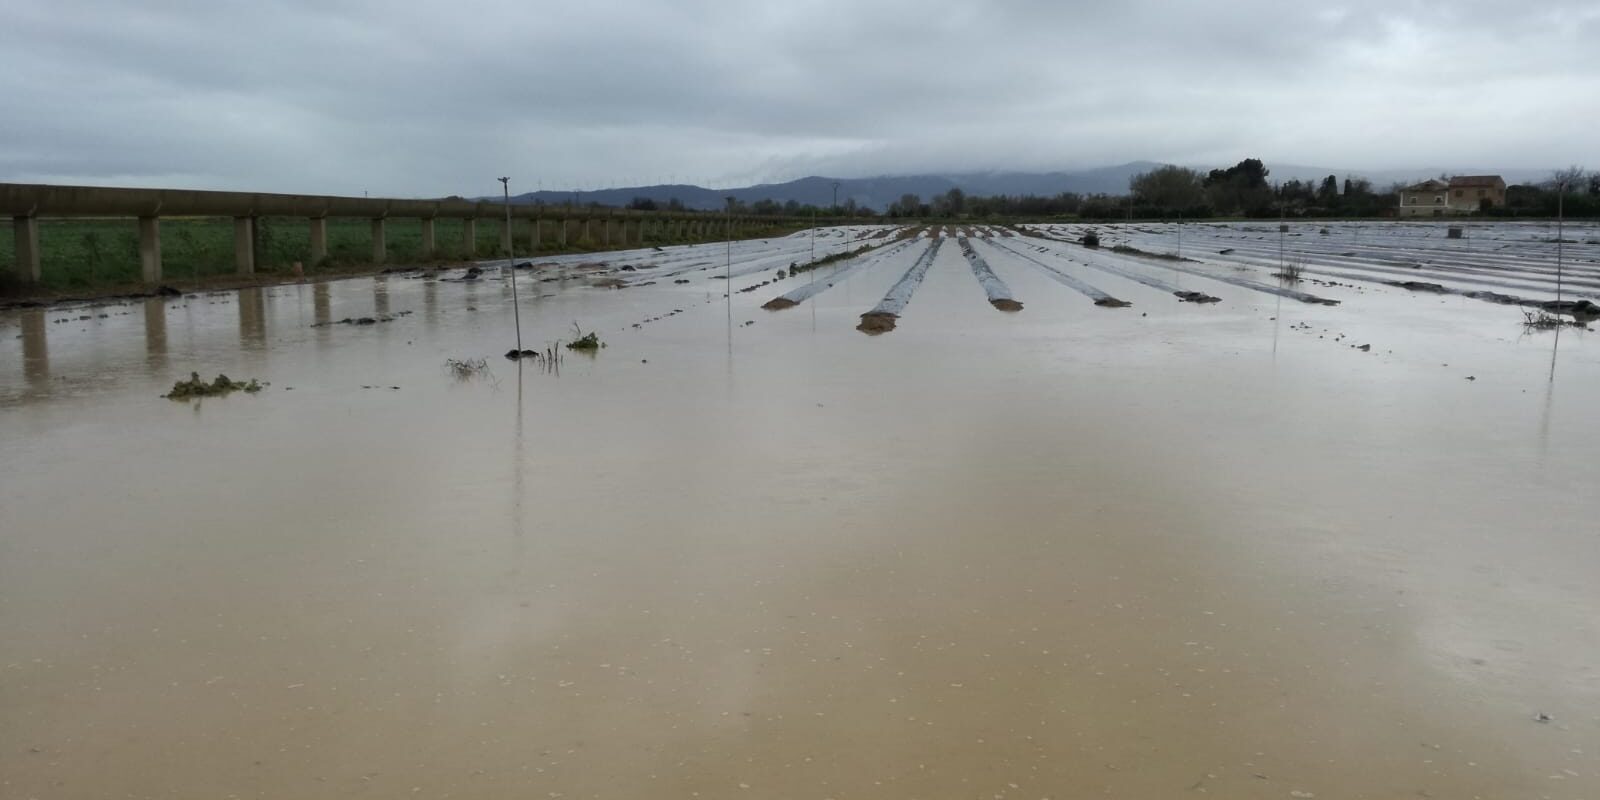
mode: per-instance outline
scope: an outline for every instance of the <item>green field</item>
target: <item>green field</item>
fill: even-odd
[[[42,280],[39,288],[47,292],[80,291],[132,286],[141,283],[136,219],[42,219],[39,224]],[[308,276],[340,274],[378,267],[372,261],[371,222],[361,219],[327,219],[328,258],[321,264],[310,264],[309,224],[301,218],[262,218],[258,220],[256,271],[268,278],[288,273],[293,263],[301,262]],[[228,277],[234,274],[233,225],[232,218],[173,218],[160,221],[164,284],[181,285]],[[465,252],[462,219],[435,220],[435,253],[421,252],[421,220],[396,218],[386,222],[386,265],[434,264],[500,256],[500,222],[478,220],[473,253]],[[574,221],[568,229],[567,248],[560,248],[557,225],[547,220],[537,254],[584,252],[621,248],[620,235],[613,227],[610,249],[605,246],[598,221],[591,227],[591,238],[583,239],[581,223]],[[12,226],[0,226],[0,292],[23,293],[16,266]],[[514,226],[518,256],[534,254],[531,222],[519,221]],[[793,231],[795,227],[747,228],[744,235],[753,238],[780,235]],[[663,240],[651,230],[645,245],[665,245],[697,241],[692,239]]]

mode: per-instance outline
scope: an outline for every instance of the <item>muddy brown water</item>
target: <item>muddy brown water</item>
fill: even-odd
[[[758,308],[793,281],[724,300],[719,280],[618,290],[540,283],[521,304],[524,346],[543,348],[579,323],[609,344],[593,357],[568,352],[557,372],[498,358],[514,342],[506,286],[386,277],[0,318],[0,797],[953,797],[1591,797],[1600,792],[1600,540],[1597,536],[1599,342],[1579,331],[1523,336],[1516,310],[1399,290],[1326,288],[1340,307],[1308,306],[1185,275],[1182,284],[1223,300],[1204,306],[1094,273],[1134,307],[1110,314],[1015,257],[990,258],[1027,311],[996,313],[955,248],[944,248],[893,332],[866,338],[851,329],[915,258],[920,246],[785,311]],[[158,396],[191,371],[271,382],[263,393],[176,404]],[[488,357],[492,376],[457,381],[444,359]],[[379,313],[414,312],[370,327],[312,324]]]

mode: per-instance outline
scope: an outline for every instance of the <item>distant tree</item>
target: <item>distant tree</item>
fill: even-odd
[[[668,200],[666,208],[670,211],[677,212],[685,211],[685,207],[680,199],[676,197],[673,197]]]
[[[1339,183],[1336,176],[1330,174],[1323,181],[1318,191],[1318,200],[1325,204],[1331,204],[1336,202],[1339,195]]]
[[[909,217],[921,215],[922,203],[920,196],[910,193],[902,195],[899,199],[891,204],[888,212],[891,217]]]
[[[1130,180],[1130,189],[1138,203],[1164,210],[1182,211],[1202,206],[1205,200],[1204,178],[1198,171],[1174,165],[1165,165],[1134,176]]]
[[[1586,171],[1582,166],[1573,165],[1566,168],[1553,171],[1547,183],[1549,188],[1560,190],[1563,186],[1566,191],[1573,191],[1579,187],[1586,187],[1588,182]]]
[[[626,207],[633,210],[650,211],[657,211],[657,205],[655,201],[647,197],[639,196],[635,196]]]
[[[1220,213],[1227,214],[1245,213],[1254,216],[1264,216],[1273,213],[1274,200],[1273,193],[1266,179],[1270,173],[1259,159],[1247,158],[1228,168],[1211,170],[1204,181],[1208,197],[1213,208]]]
[[[960,216],[965,209],[965,203],[966,197],[964,192],[958,187],[953,187],[944,194],[944,202],[947,212],[951,216]]]
[[[1224,182],[1234,182],[1246,189],[1255,189],[1266,188],[1269,171],[1259,159],[1248,158],[1225,170],[1219,169],[1211,170],[1206,180],[1207,186]]]

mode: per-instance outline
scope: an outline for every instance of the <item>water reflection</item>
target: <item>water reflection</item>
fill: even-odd
[[[329,283],[323,282],[314,285],[313,290],[314,322],[319,326],[325,327],[331,323],[331,305]]]
[[[375,316],[380,318],[389,315],[390,301],[387,279],[383,277],[374,278],[374,306]]]
[[[41,390],[47,388],[50,374],[45,312],[32,310],[21,313],[21,333],[23,345],[23,362],[25,378],[32,388]]]
[[[423,292],[424,320],[430,331],[436,329],[438,318],[438,285],[436,281],[430,279],[425,282]]]
[[[239,328],[241,345],[246,349],[258,350],[265,348],[266,338],[266,324],[265,297],[262,289],[258,287],[240,289],[238,294],[239,314]]]
[[[147,361],[153,368],[160,368],[165,366],[167,359],[168,344],[166,310],[166,301],[157,297],[144,300],[144,322],[147,357]]]

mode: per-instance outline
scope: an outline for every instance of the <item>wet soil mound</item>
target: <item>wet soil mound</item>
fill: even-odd
[[[1179,298],[1181,302],[1188,302],[1201,304],[1214,303],[1220,302],[1220,298],[1196,291],[1177,291],[1172,293]]]
[[[1023,307],[1022,303],[1013,299],[1003,298],[997,298],[990,301],[991,305],[1000,311],[1013,312],[1021,311]]]
[[[894,330],[896,326],[897,315],[883,312],[869,312],[861,315],[861,322],[857,325],[857,330],[870,335],[877,335]]]

